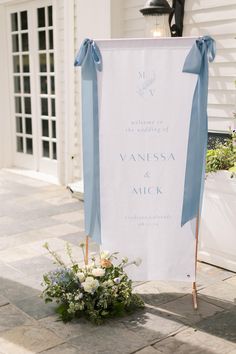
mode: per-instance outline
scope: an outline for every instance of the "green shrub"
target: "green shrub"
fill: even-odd
[[[211,172],[215,172],[219,170],[228,170],[232,172],[235,172],[236,168],[236,149],[235,145],[236,139],[236,132],[234,131],[233,131],[230,139],[229,139],[223,144],[221,143],[217,145],[215,149],[211,149],[207,151],[206,162],[206,171],[207,173]]]

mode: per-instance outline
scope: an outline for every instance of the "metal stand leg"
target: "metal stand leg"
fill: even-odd
[[[199,231],[199,213],[196,220],[196,238],[195,255],[195,275],[196,277],[197,267],[197,261],[198,249]],[[192,288],[193,306],[196,311],[198,309],[197,296],[197,289],[196,280],[194,283],[193,281]]]
[[[85,252],[85,265],[88,265],[88,256],[89,242],[89,236],[86,236]]]
[[[192,290],[193,306],[196,311],[198,309],[197,296],[197,291],[196,282],[193,282],[192,286]]]

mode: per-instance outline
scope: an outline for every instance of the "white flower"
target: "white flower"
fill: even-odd
[[[67,293],[66,296],[66,297],[70,302],[73,298],[73,297],[71,293]]]
[[[113,282],[110,278],[107,282],[107,286],[110,287],[112,287],[114,283]]]
[[[113,282],[114,280],[114,283],[119,284],[121,280],[120,279],[119,277],[115,278],[114,278]]]
[[[83,294],[82,293],[78,293],[80,294],[76,295],[74,299],[75,299],[75,301],[81,300],[83,298]]]
[[[105,272],[105,270],[101,268],[94,268],[92,271],[92,275],[96,277],[99,277],[104,276]]]
[[[134,260],[133,264],[137,265],[135,266],[140,266],[142,262],[142,259],[139,257],[138,257]]]
[[[105,251],[101,251],[100,256],[101,259],[105,259],[109,258],[110,254],[110,253],[111,252],[107,251],[103,250]]]
[[[90,283],[88,282],[93,282],[94,278],[92,276],[88,276],[85,281],[85,282]]]
[[[95,279],[92,277],[88,276],[85,281],[81,284],[83,287],[85,292],[92,293],[94,293],[97,288],[99,287],[99,283],[97,279]]]
[[[78,272],[77,275],[78,278],[81,283],[85,280],[85,276],[83,272]]]

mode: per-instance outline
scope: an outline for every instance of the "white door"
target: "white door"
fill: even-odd
[[[12,130],[14,149],[14,165],[21,168],[25,168],[45,173],[57,177],[57,135],[55,79],[54,50],[54,38],[53,7],[51,1],[27,1],[22,4],[9,7],[7,13],[8,21],[10,68],[9,72],[11,88],[11,112]]]

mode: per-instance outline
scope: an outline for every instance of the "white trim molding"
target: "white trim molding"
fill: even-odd
[[[74,130],[75,108],[75,93],[74,70],[74,54],[75,50],[74,45],[74,38],[75,34],[74,25],[74,0],[69,1],[64,0],[64,33],[65,37],[64,50],[64,75],[65,89],[64,94],[65,114],[64,116],[65,122],[65,183],[67,184],[73,181],[73,169],[74,147]]]
[[[1,125],[0,134],[0,167],[8,167],[12,165],[13,161],[13,153],[12,130],[12,124],[10,109],[10,98],[9,75],[9,71],[8,51],[5,49],[8,47],[7,34],[6,27],[7,29],[6,16],[6,10],[5,6],[0,6],[0,42],[3,50],[0,51],[0,75],[1,79],[0,86],[0,105],[1,109],[0,116],[0,127]]]

